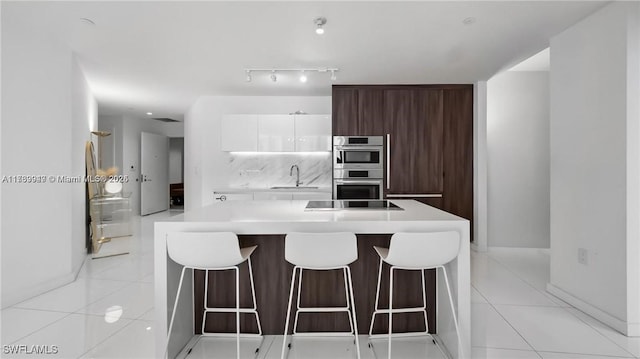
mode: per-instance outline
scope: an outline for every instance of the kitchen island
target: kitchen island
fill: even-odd
[[[218,203],[155,223],[154,239],[156,348],[159,358],[163,355],[167,331],[179,278],[181,267],[168,258],[166,247],[166,233],[184,231],[230,231],[238,234],[242,246],[259,245],[252,257],[253,270],[255,278],[257,303],[264,334],[281,335],[283,330],[292,268],[284,259],[284,235],[291,232],[355,232],[358,238],[358,260],[351,265],[354,285],[356,312],[360,334],[367,334],[374,306],[378,259],[371,246],[388,246],[390,236],[397,232],[430,232],[452,230],[460,233],[461,247],[457,258],[447,265],[461,332],[460,347],[457,340],[442,274],[431,271],[427,277],[428,288],[429,330],[454,358],[468,357],[470,352],[470,268],[469,221],[413,200],[399,200],[391,201],[404,210],[372,210],[306,211],[307,201],[230,201]],[[203,302],[204,275],[196,270],[192,280],[184,281],[169,349],[172,358],[200,333]],[[345,295],[339,272],[330,273],[305,273],[302,298],[303,305],[315,305],[321,300],[323,305],[340,305]],[[418,273],[407,272],[397,276],[394,306],[415,305],[421,298]],[[345,314],[322,314],[312,320],[301,315],[299,330],[339,331],[349,325]],[[233,304],[233,281],[230,274],[216,273],[210,276],[209,285],[216,284],[213,301]],[[394,314],[394,330],[420,330],[424,328],[420,315]],[[232,318],[222,314],[206,321],[207,330],[235,331]],[[247,269],[245,263],[241,266],[241,306],[249,305]],[[255,320],[249,315],[242,315],[242,331],[255,329]],[[388,268],[384,269],[381,293],[388,293]],[[385,331],[385,316],[380,316],[374,328],[379,332]],[[386,305],[386,296],[381,294],[381,307]]]

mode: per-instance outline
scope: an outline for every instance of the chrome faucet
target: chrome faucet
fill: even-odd
[[[293,171],[295,168],[296,172],[296,184],[295,182],[296,187],[299,187],[300,184],[302,184],[302,182],[300,182],[300,171],[298,165],[295,164],[291,166],[290,171],[290,176],[293,176]]]

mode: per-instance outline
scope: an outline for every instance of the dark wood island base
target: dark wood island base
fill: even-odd
[[[239,235],[241,247],[259,245],[251,257],[255,282],[257,306],[264,335],[283,335],[293,266],[284,260],[284,235]],[[368,333],[374,309],[379,258],[372,246],[388,247],[391,234],[358,234],[358,260],[350,265],[353,280],[358,332],[363,335]],[[301,306],[345,306],[346,298],[342,270],[326,271],[304,271],[301,296]],[[422,305],[422,299],[420,271],[399,271],[395,273],[394,307],[418,307]],[[232,271],[209,272],[209,307],[235,307],[235,281]],[[349,331],[348,315],[344,313],[301,313],[298,325],[298,332],[315,331]],[[204,271],[196,271],[194,275],[194,333],[202,333],[202,316],[204,309]],[[208,313],[205,328],[206,332],[235,332],[235,313]],[[424,319],[421,313],[394,314],[393,332],[424,331]],[[436,333],[435,302],[436,278],[434,269],[426,272],[427,307],[430,333]],[[252,301],[249,283],[248,264],[240,265],[240,307],[252,306]],[[388,295],[389,269],[386,263],[383,269],[380,300],[380,307],[388,308]],[[241,314],[241,332],[258,331],[254,314]],[[377,315],[373,333],[387,332],[387,315]],[[292,331],[293,323],[288,331]]]

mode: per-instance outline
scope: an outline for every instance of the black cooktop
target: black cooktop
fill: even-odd
[[[402,210],[404,209],[391,202],[386,200],[334,200],[332,201],[309,201],[305,209],[306,211],[317,210]]]

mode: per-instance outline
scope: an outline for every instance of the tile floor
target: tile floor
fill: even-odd
[[[57,348],[57,354],[8,354],[4,346],[1,356],[5,358],[154,358],[153,290],[153,222],[177,213],[167,212],[135,219],[131,255],[87,260],[75,282],[2,310],[2,344],[49,345],[50,352]],[[479,359],[489,358],[502,359],[569,359],[640,358],[640,338],[628,338],[545,292],[545,286],[549,276],[549,254],[547,250],[495,248],[486,253],[472,252],[472,357]],[[288,358],[353,358],[355,348],[348,339],[296,339]],[[423,357],[444,358],[435,345],[426,340],[404,339],[394,343],[394,357],[405,359]],[[235,358],[235,343],[207,339],[194,349],[188,358]],[[243,357],[252,358],[256,347],[261,346],[257,358],[279,358],[282,345],[282,336],[268,336],[260,343],[243,342]],[[360,336],[362,358],[386,358],[385,340],[374,341],[370,349],[366,336]]]

